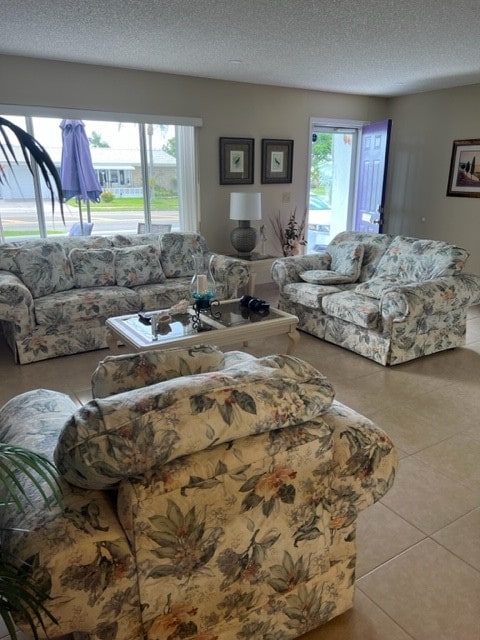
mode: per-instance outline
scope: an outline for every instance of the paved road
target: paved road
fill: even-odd
[[[0,214],[4,231],[10,232],[15,231],[38,230],[36,206],[34,201],[8,201],[0,200]],[[117,232],[136,233],[138,222],[144,222],[143,211],[117,211],[91,212],[91,220],[94,224],[93,233],[97,234]],[[45,201],[44,206],[47,231],[53,230],[67,233],[72,224],[79,221],[79,213],[77,205],[64,204],[65,227],[62,222],[59,204],[55,202],[55,210],[53,216],[50,201]],[[178,211],[152,211],[152,222],[161,223],[171,223],[174,230],[179,227],[179,216]],[[82,210],[83,220],[87,221],[87,212],[86,207],[82,202]],[[9,233],[7,240],[14,239]]]

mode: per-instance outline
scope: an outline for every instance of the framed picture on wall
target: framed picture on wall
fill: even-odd
[[[269,139],[262,139],[262,160],[261,183],[265,184],[272,183],[292,183],[293,154],[293,140]]]
[[[470,140],[454,140],[453,145],[447,191],[447,196],[474,197],[480,197],[480,139],[474,139]]]
[[[219,180],[221,185],[253,184],[254,180],[254,138],[234,138],[220,137],[219,142],[220,179]]]

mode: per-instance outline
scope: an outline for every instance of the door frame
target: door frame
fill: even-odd
[[[347,221],[346,219],[347,230],[353,229],[357,197],[358,180],[357,179],[359,166],[361,146],[361,137],[362,127],[372,122],[365,120],[355,120],[335,118],[317,117],[310,117],[309,122],[309,131],[308,162],[306,192],[306,201],[308,209],[311,174],[312,146],[312,135],[314,126],[323,127],[341,130],[344,129],[353,129],[357,130],[357,135],[356,146],[352,153],[352,161],[350,175],[349,194],[350,194],[347,212]]]

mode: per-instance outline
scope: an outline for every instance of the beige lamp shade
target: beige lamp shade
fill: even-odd
[[[261,220],[261,193],[253,192],[232,192],[230,195],[230,219],[235,220]]]

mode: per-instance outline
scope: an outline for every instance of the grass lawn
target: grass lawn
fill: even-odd
[[[90,207],[91,211],[120,211],[124,210],[135,211],[137,210],[142,211],[144,210],[144,202],[143,198],[116,198],[111,202],[91,203]],[[178,197],[162,197],[151,200],[151,210],[178,210],[179,204]],[[76,200],[73,199],[68,202],[74,204]]]

